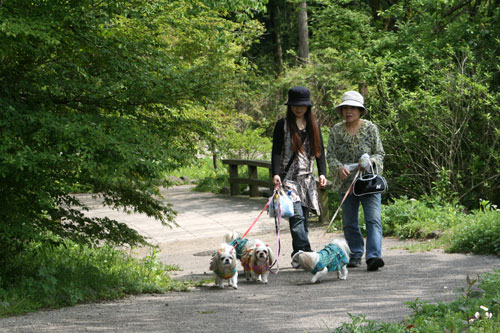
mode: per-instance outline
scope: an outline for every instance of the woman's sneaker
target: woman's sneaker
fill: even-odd
[[[383,267],[385,264],[382,258],[378,257],[376,258],[371,258],[367,260],[367,270],[370,271],[375,271],[379,269],[377,268]]]
[[[359,267],[361,264],[361,258],[352,258],[349,260],[349,264],[348,262],[347,267]]]

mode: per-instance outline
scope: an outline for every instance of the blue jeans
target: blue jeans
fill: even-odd
[[[343,232],[352,253],[351,257],[361,259],[364,252],[364,240],[359,227],[359,209],[360,203],[363,207],[367,238],[366,241],[366,259],[381,257],[382,237],[381,212],[381,194],[372,194],[359,197],[352,195],[348,195],[342,206]],[[339,194],[340,201],[345,195]]]
[[[292,256],[300,250],[307,252],[312,251],[308,238],[308,231],[309,223],[308,218],[309,212],[309,208],[301,205],[301,202],[298,201],[293,203],[294,207],[294,215],[291,217],[289,219],[290,230],[292,238],[292,245],[293,249]]]

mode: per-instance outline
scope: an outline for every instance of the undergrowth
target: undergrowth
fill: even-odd
[[[168,276],[168,271],[178,268],[163,265],[159,260],[154,249],[149,256],[140,259],[134,258],[123,251],[115,249],[107,245],[94,248],[69,241],[63,241],[58,245],[49,246],[38,243],[31,243],[24,252],[14,258],[9,265],[0,274],[0,317],[11,315],[16,315],[45,308],[57,308],[82,303],[121,298],[128,294],[151,293],[161,293],[172,290],[185,291],[190,287],[187,283],[177,281]]]
[[[339,333],[365,332],[414,333],[441,332],[473,332],[496,333],[500,332],[500,288],[500,269],[494,272],[485,274],[480,277],[474,278],[467,276],[461,295],[454,301],[447,303],[442,302],[434,304],[417,300],[405,303],[413,310],[411,314],[401,322],[397,323],[375,321],[366,319],[366,316],[351,316],[351,323],[345,323],[333,331]]]

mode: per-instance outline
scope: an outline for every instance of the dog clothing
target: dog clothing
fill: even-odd
[[[270,265],[267,261],[262,265],[251,265],[251,270],[257,274],[261,274],[269,270]]]
[[[237,268],[235,267],[232,271],[228,272],[226,272],[220,271],[217,267],[214,271],[214,272],[219,278],[226,279],[226,280],[232,278],[235,274],[237,272]]]
[[[338,271],[350,261],[345,254],[336,244],[330,243],[323,249],[318,252],[319,256],[318,262],[314,268],[311,272],[312,274],[316,274],[317,272],[323,270],[326,266],[328,269],[328,271]]]
[[[234,246],[235,246],[236,243],[235,251],[236,249],[236,257],[241,260],[241,258],[244,246],[245,246],[248,241],[248,239],[242,239],[240,236],[229,243],[229,245]]]

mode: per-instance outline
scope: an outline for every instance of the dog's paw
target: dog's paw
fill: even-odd
[[[338,279],[342,280],[346,280],[347,279],[348,271],[346,267],[342,267],[341,271],[339,271],[337,272],[338,276]]]
[[[328,274],[328,270],[326,267],[319,271],[315,274],[311,280],[312,284],[313,283],[319,282],[321,278],[322,278]]]

